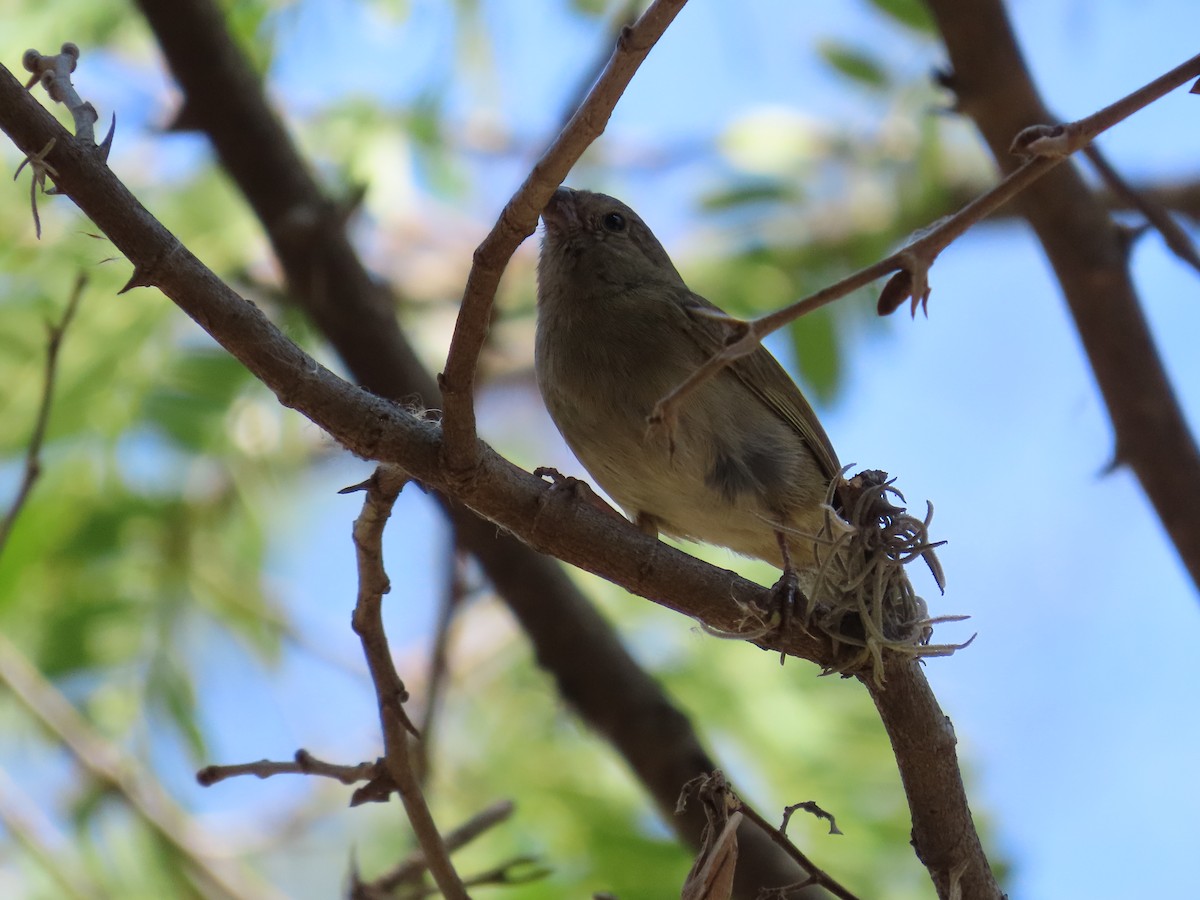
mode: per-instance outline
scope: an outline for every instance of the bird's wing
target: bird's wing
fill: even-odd
[[[792,427],[808,445],[826,476],[832,479],[842,471],[837,456],[829,439],[810,405],[793,380],[768,350],[760,346],[755,351],[730,363],[729,368],[764,404]],[[689,330],[704,353],[710,357],[724,348],[726,333],[720,323],[705,312],[725,313],[706,299],[694,293],[689,294],[689,317],[697,326]]]

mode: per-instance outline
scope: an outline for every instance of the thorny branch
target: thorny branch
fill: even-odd
[[[60,138],[52,157],[60,173],[59,185],[134,264],[133,284],[154,284],[179,305],[291,408],[299,409],[353,452],[366,458],[398,463],[430,489],[441,490],[537,548],[723,631],[738,627],[741,608],[767,604],[765,589],[664,545],[608,515],[554,496],[542,481],[510,464],[481,443],[477,477],[464,482],[445,464],[438,424],[344,382],[285,338],[258,309],[233,293],[152,217],[91,153],[83,152],[56,122],[31,100],[7,72],[0,67],[0,124],[20,148],[42,147],[51,138]],[[977,883],[990,871],[971,820],[952,742],[942,742],[939,728],[946,720],[916,664],[888,660],[887,692],[871,691],[893,741],[903,771],[913,767],[921,777],[905,778],[920,789],[908,791],[915,827],[926,833],[956,833],[955,858],[968,861]],[[828,639],[795,629],[765,637],[757,644],[829,666],[836,660]],[[534,520],[541,524],[536,534],[529,529]],[[937,796],[937,803],[922,802],[925,796]]]
[[[290,295],[337,351],[358,382],[374,394],[391,399],[437,396],[436,383],[426,374],[394,318],[395,295],[366,271],[346,237],[342,203],[325,195],[266,100],[261,79],[227,30],[222,12],[212,0],[138,0],[185,98],[176,124],[200,130],[212,141],[222,166],[241,189],[265,231],[285,274]],[[635,662],[608,621],[602,618],[563,569],[519,540],[511,529],[498,529],[462,503],[457,494],[434,491],[433,495],[530,639],[540,666],[553,676],[560,695],[631,767],[656,805],[664,810],[674,803],[681,783],[714,766],[687,717]],[[740,896],[752,897],[758,886],[795,878],[795,866],[749,824],[739,836],[744,864],[738,875]],[[386,800],[393,788],[386,777],[357,789],[352,804]],[[682,840],[694,843],[699,839],[700,817],[690,815],[672,820]],[[108,201],[119,208],[124,198]]]
[[[1022,212],[1037,237],[1053,269],[1113,427],[1113,467],[1128,467],[1135,475],[1197,588],[1200,584],[1200,449],[1165,367],[1129,269],[1129,235],[1107,217],[1100,199],[1072,166],[1064,166],[1033,186],[1021,200]],[[945,83],[954,93],[957,108],[974,122],[1002,171],[1016,166],[1010,150],[1014,134],[1049,118],[1026,64],[1002,0],[978,0],[968,6],[951,0],[926,0],[944,40],[950,67]],[[1154,83],[1156,93],[1166,86],[1161,78]],[[1117,117],[1111,109],[1104,117]]]
[[[382,597],[391,589],[382,561],[382,535],[394,503],[409,476],[392,466],[379,466],[365,485],[366,496],[361,514],[354,523],[353,534],[358,564],[359,594],[352,621],[354,630],[360,637],[376,691],[384,740],[386,768],[398,791],[432,875],[442,894],[449,900],[467,900],[466,890],[449,857],[449,852],[424,798],[413,764],[409,736],[416,732],[402,706],[408,695],[393,663],[382,619]]]

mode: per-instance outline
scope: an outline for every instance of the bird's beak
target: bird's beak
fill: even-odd
[[[559,187],[553,194],[542,212],[542,218],[549,231],[557,232],[571,230],[579,224],[575,190],[565,187]]]

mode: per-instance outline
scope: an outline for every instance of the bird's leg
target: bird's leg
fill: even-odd
[[[640,511],[637,515],[634,521],[639,530],[648,535],[657,539],[660,534],[660,520],[655,516],[644,511]]]
[[[791,625],[799,592],[798,575],[793,565],[785,534],[781,531],[776,531],[776,537],[782,557],[783,571],[779,581],[771,588],[771,604],[780,610],[780,622],[779,629],[781,633],[786,632]]]

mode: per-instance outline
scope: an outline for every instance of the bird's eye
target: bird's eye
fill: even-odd
[[[601,219],[604,230],[615,233],[624,231],[626,227],[626,220],[624,216],[617,212],[610,212]]]

